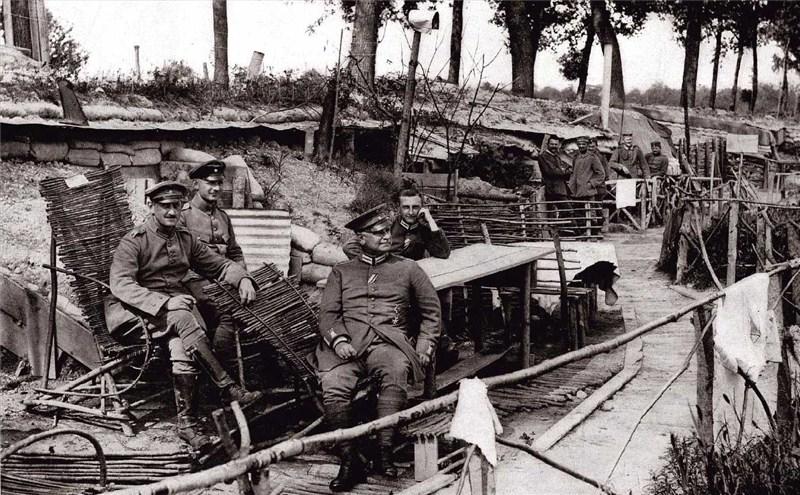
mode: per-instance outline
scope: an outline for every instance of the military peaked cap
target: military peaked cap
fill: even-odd
[[[652,148],[652,146],[656,146],[661,147],[662,145],[660,141],[656,140],[655,140],[650,143]]]
[[[223,179],[226,166],[224,162],[215,159],[203,163],[196,166],[190,171],[189,176],[192,179],[205,179],[212,178]]]
[[[185,201],[189,191],[187,187],[181,183],[176,181],[164,181],[156,184],[145,191],[145,196],[154,202],[165,202],[178,200],[181,201]]]
[[[357,232],[361,232],[381,222],[388,221],[389,218],[386,212],[386,204],[384,203],[370,209],[348,222],[344,227]]]
[[[581,136],[577,137],[577,142],[580,143],[588,143],[589,141],[589,137],[584,135],[585,136]]]

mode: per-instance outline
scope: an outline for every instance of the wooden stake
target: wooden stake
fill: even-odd
[[[713,449],[714,441],[713,412],[714,353],[714,337],[713,332],[707,332],[703,335],[703,330],[711,319],[711,311],[709,306],[699,306],[694,312],[692,319],[695,329],[696,340],[702,337],[697,356],[697,380],[696,384],[698,420],[698,428],[697,435],[704,447]]]
[[[421,37],[421,33],[415,30],[413,36],[410,58],[408,66],[404,102],[401,120],[401,126],[397,141],[397,146],[394,167],[394,173],[395,177],[400,177],[404,169],[410,136],[411,116],[414,100],[416,84],[416,80],[415,76],[418,59]]]
[[[135,73],[137,80],[141,80],[141,76],[140,55],[140,46],[138,45],[134,45],[134,53]]]
[[[736,282],[736,269],[738,253],[738,231],[739,209],[740,206],[738,201],[732,201],[730,205],[730,213],[728,219],[728,250],[727,257],[728,263],[726,273],[726,284],[729,286]]]
[[[608,43],[603,45],[604,64],[603,69],[603,84],[601,96],[601,124],[604,129],[609,129],[609,123],[610,101],[612,72],[613,50],[612,44]]]

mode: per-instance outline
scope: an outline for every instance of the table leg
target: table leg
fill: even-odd
[[[469,310],[469,326],[475,347],[475,351],[478,352],[482,349],[482,323],[483,319],[481,317],[481,284],[478,282],[471,282],[471,294]]]
[[[521,368],[526,368],[530,366],[531,318],[530,320],[531,304],[531,270],[534,269],[533,264],[527,264],[523,266],[523,279],[520,292],[522,299],[521,303],[522,315],[522,328],[520,356],[520,364]]]

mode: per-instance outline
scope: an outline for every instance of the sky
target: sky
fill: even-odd
[[[72,26],[74,36],[90,55],[85,71],[87,75],[131,73],[134,66],[134,45],[140,45],[140,60],[143,74],[171,60],[183,60],[201,74],[204,61],[213,70],[213,33],[211,0],[47,0],[46,5],[62,23]],[[254,50],[264,52],[264,68],[274,72],[315,70],[322,71],[335,67],[341,34],[343,60],[348,51],[352,31],[338,13],[327,16],[313,32],[307,29],[331,9],[323,0],[228,0],[229,65],[247,66]],[[681,86],[683,50],[677,43],[669,22],[651,16],[638,36],[620,39],[626,90],[645,89],[658,81],[676,89]],[[490,23],[494,11],[486,0],[467,0],[465,4],[462,50],[462,77],[485,61],[492,61],[482,78],[494,84],[508,84],[511,77],[511,57],[506,47],[507,37],[505,30]],[[389,23],[380,29],[376,65],[377,74],[401,71],[409,56],[411,35],[397,23]],[[422,37],[420,60],[432,75],[447,75],[451,14],[447,1],[439,3],[441,29]],[[565,80],[558,70],[558,52],[543,50],[538,53],[535,69],[535,86],[574,87],[576,83]],[[779,85],[780,76],[772,71],[772,55],[779,52],[777,46],[769,45],[759,49],[759,81]],[[713,44],[709,41],[701,45],[698,84],[711,86]],[[601,84],[603,67],[600,46],[595,43],[590,61],[588,84]],[[730,54],[722,60],[719,77],[721,89],[732,85],[736,54]],[[747,87],[750,78],[751,56],[745,51],[740,79]],[[793,73],[789,83],[795,84],[799,81]]]

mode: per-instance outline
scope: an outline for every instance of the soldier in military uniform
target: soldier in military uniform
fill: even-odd
[[[399,194],[399,214],[392,223],[390,228],[391,242],[391,252],[413,260],[419,260],[425,257],[426,252],[433,257],[445,259],[450,256],[450,247],[443,231],[439,228],[429,210],[423,206],[421,194],[415,189],[410,188],[401,190]],[[343,247],[345,254],[352,260],[361,254],[361,244],[357,236],[353,236]]]
[[[632,133],[627,132],[622,134],[622,144],[613,152],[609,161],[610,166],[616,170],[619,170],[621,174],[631,178],[639,178],[650,179],[650,169],[641,150],[637,145],[633,144]]]
[[[569,199],[569,192],[568,183],[572,170],[571,165],[563,161],[559,156],[561,146],[560,137],[553,135],[548,138],[546,149],[539,154],[538,158],[538,162],[545,188],[545,200],[549,202],[565,201]],[[568,203],[554,203],[551,207],[554,212],[560,209],[570,208]]]
[[[188,189],[179,182],[167,181],[155,185],[145,192],[150,204],[151,215],[145,221],[123,237],[114,255],[110,271],[110,284],[113,297],[106,305],[107,326],[112,335],[122,341],[140,338],[142,329],[134,329],[138,320],[132,311],[143,317],[154,331],[153,337],[167,339],[171,361],[178,421],[178,436],[199,451],[210,444],[209,439],[197,429],[197,386],[198,370],[202,368],[229,399],[246,403],[255,400],[260,394],[247,391],[235,383],[222,367],[213,353],[194,299],[182,282],[190,269],[207,278],[219,278],[238,288],[241,301],[246,305],[256,298],[256,289],[252,280],[241,266],[216,254],[187,230],[177,225]]]
[[[345,226],[355,231],[362,253],[356,258],[333,267],[322,296],[319,326],[322,338],[316,352],[326,418],[332,429],[353,427],[351,402],[359,379],[371,375],[378,376],[377,416],[382,417],[403,409],[406,403],[409,373],[417,380],[421,379],[435,349],[440,330],[440,306],[438,297],[428,277],[415,262],[392,254],[391,224],[381,205],[361,215]],[[365,471],[350,441],[339,446],[341,465],[337,477],[329,484],[332,491],[346,491],[364,479]],[[390,477],[398,475],[392,457],[394,429],[383,429],[378,434],[380,451],[378,471]],[[412,302],[420,313],[421,322],[415,346],[410,339],[408,320]]]
[[[189,203],[185,204],[181,213],[179,225],[185,228],[196,238],[214,252],[246,268],[243,252],[236,240],[231,221],[227,214],[217,206],[224,178],[226,164],[219,160],[212,160],[193,167],[188,176],[194,180],[195,194]],[[209,328],[213,329],[213,350],[229,371],[234,368],[228,364],[235,359],[235,322],[230,313],[219,313],[202,288],[210,282],[193,271],[189,271],[183,282],[196,300],[197,307]]]

